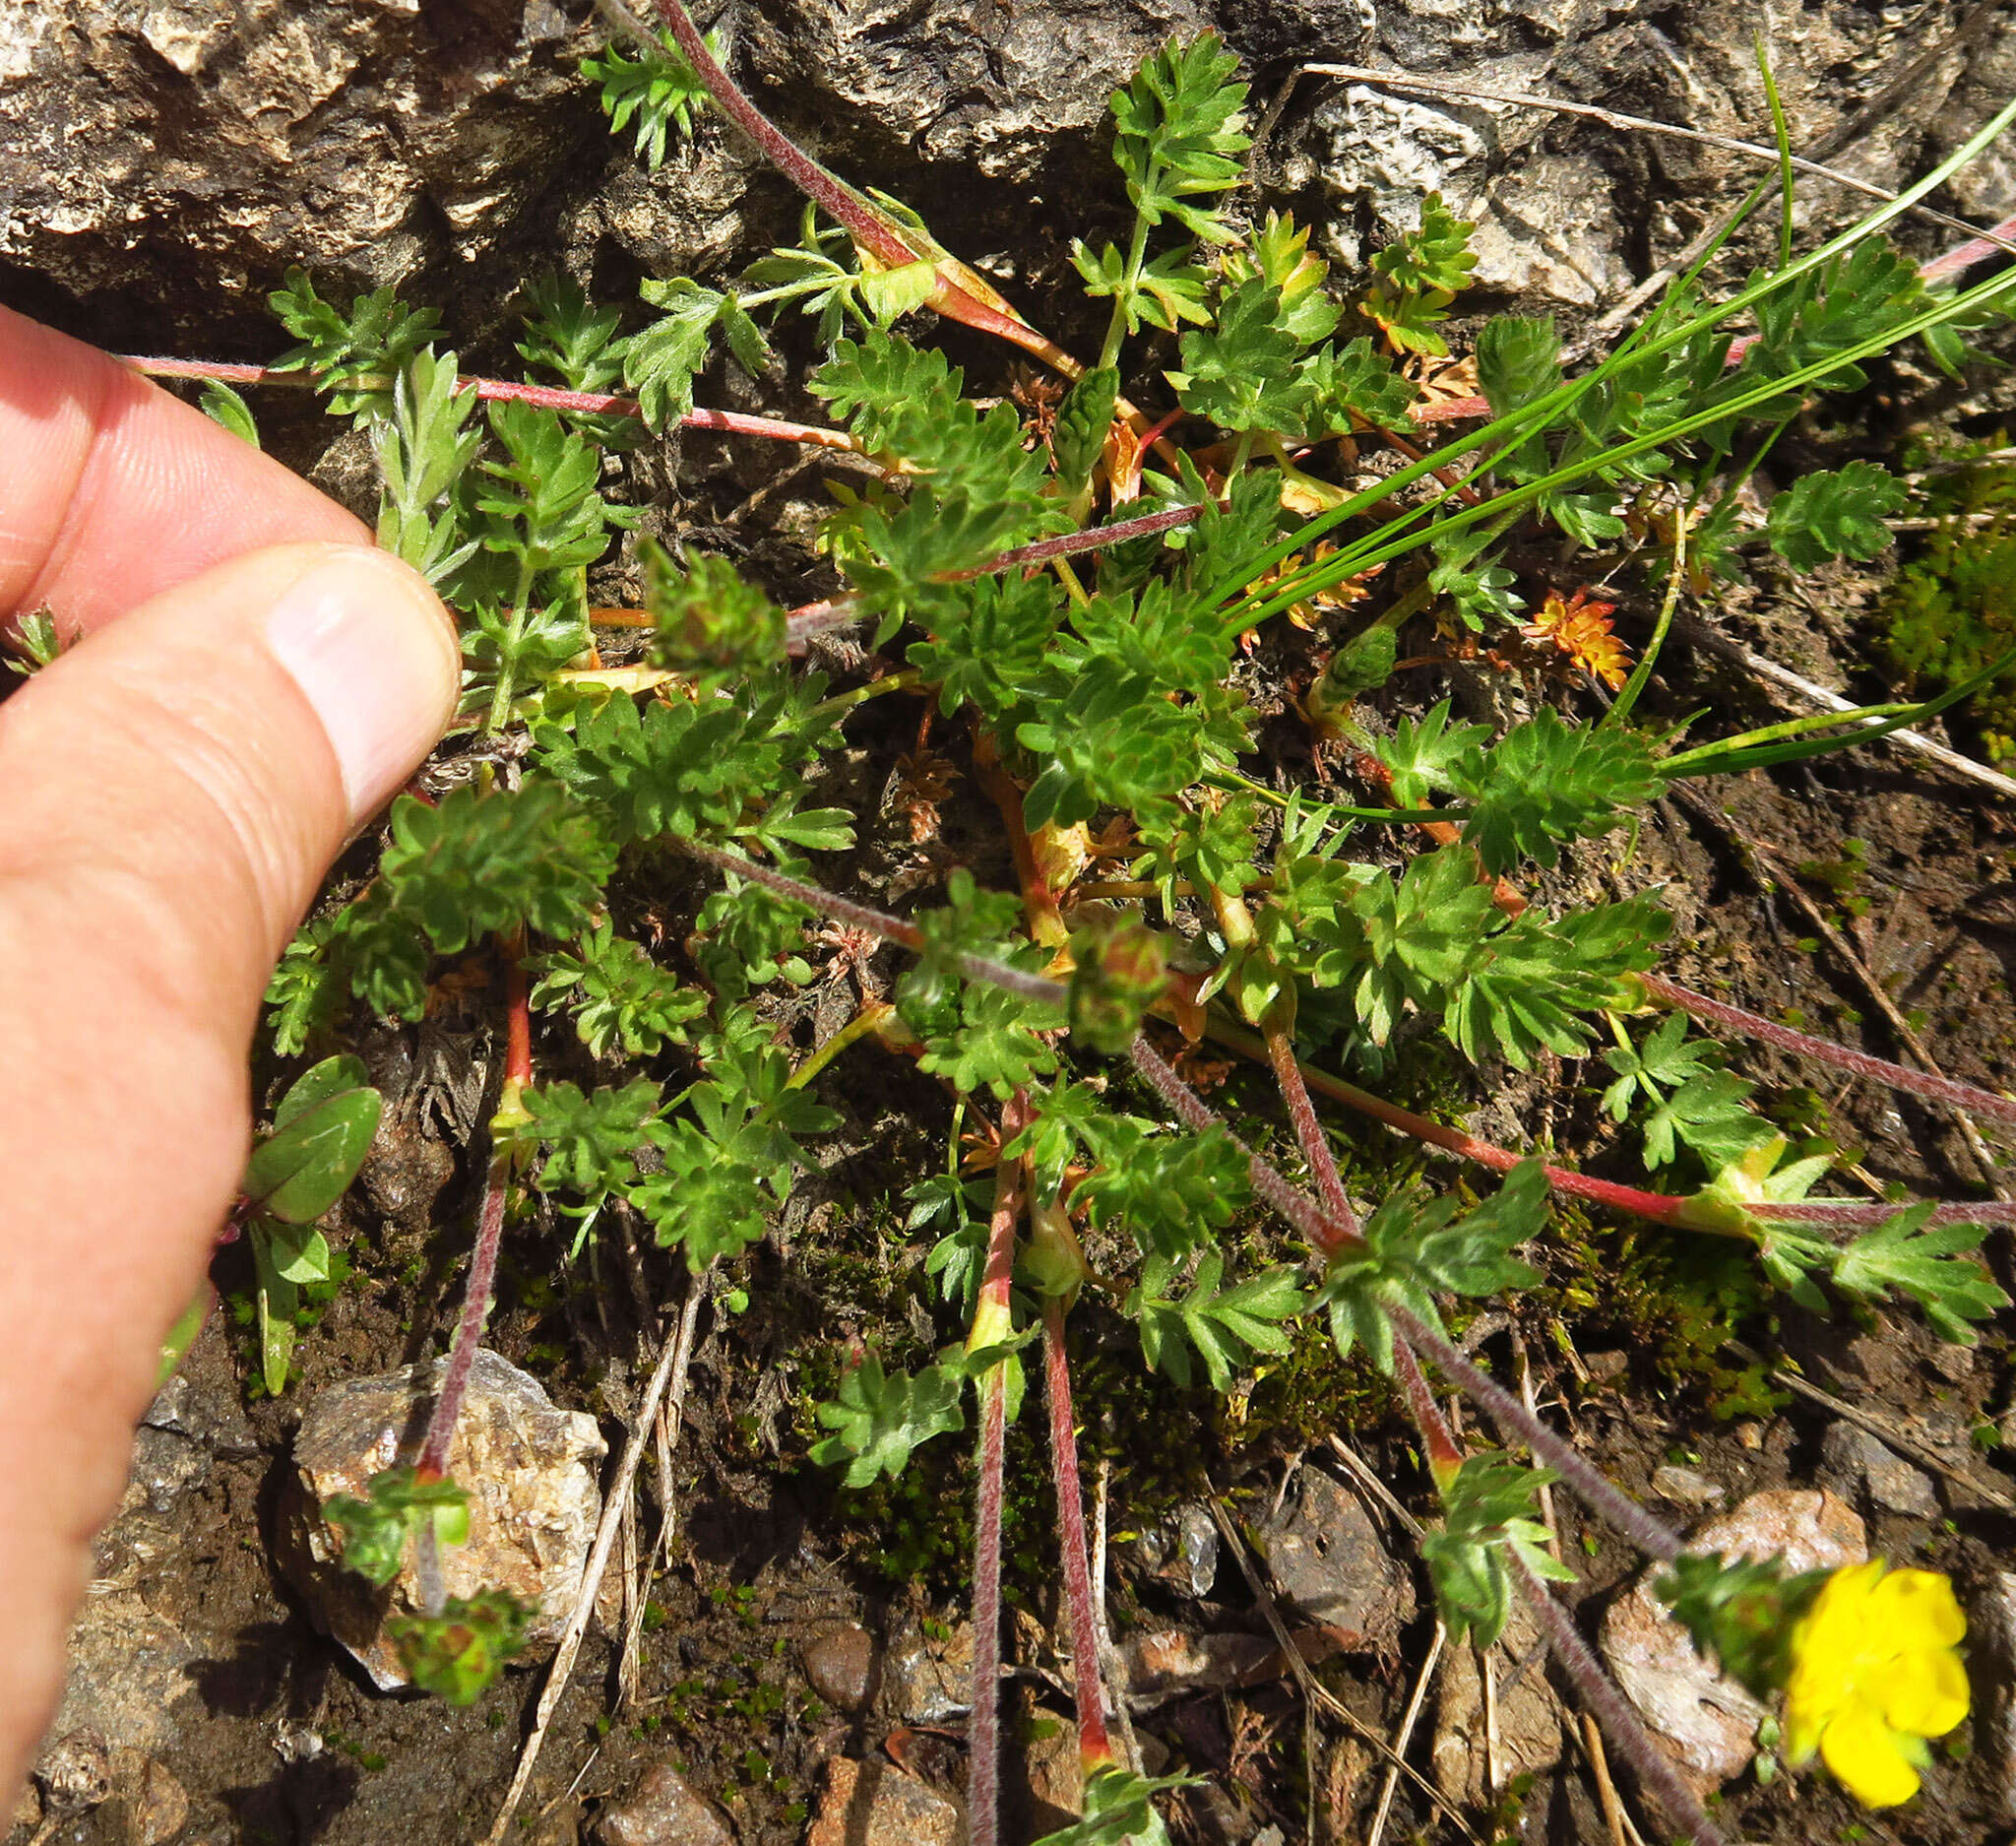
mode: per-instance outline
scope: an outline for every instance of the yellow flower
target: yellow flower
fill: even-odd
[[[1966,1717],[1970,1703],[1969,1686],[1957,1650],[1967,1625],[1947,1577],[1910,1568],[1886,1573],[1886,1563],[1879,1560],[1834,1571],[1794,1632],[1788,1694],[1787,1749],[1793,1766],[1803,1765],[1818,1751],[1831,1772],[1867,1808],[1898,1805],[1916,1795],[1928,1753],[1923,1740],[1948,1733]]]

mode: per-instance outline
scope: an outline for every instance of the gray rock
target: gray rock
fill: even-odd
[[[1742,1687],[1721,1675],[1696,1652],[1687,1633],[1657,1599],[1651,1586],[1661,1567],[1653,1565],[1607,1613],[1601,1633],[1601,1648],[1613,1678],[1685,1780],[1701,1794],[1712,1793],[1749,1764],[1763,1708]],[[1689,1550],[1745,1559],[1780,1557],[1796,1571],[1865,1562],[1867,1551],[1862,1523],[1848,1504],[1829,1493],[1780,1490],[1753,1495],[1728,1513],[1704,1523],[1690,1538]]]
[[[1151,1705],[1187,1691],[1224,1690],[1264,1680],[1286,1670],[1280,1651],[1269,1637],[1237,1632],[1202,1634],[1186,1628],[1168,1628],[1137,1631],[1119,1644],[1128,1696],[1138,1704]]]
[[[115,1590],[88,1595],[69,1636],[67,1687],[51,1733],[58,1736],[86,1729],[102,1738],[109,1748],[151,1752],[168,1744],[176,1731],[175,1705],[196,1690],[190,1671],[204,1654],[174,1623],[153,1611],[135,1590]]]
[[[633,1793],[623,1803],[605,1808],[597,1819],[596,1832],[601,1846],[732,1846],[736,1834],[711,1803],[697,1793],[669,1763],[658,1763],[648,1770]]]
[[[1137,0],[1123,9],[1102,0],[1054,0],[962,9],[885,0],[780,0],[747,14],[749,71],[757,99],[794,124],[815,123],[823,153],[880,163],[898,152],[911,162],[955,163],[991,179],[1029,181],[1057,158],[1104,159],[1095,139],[1112,92],[1129,81],[1137,65],[1171,35],[1192,36],[1212,22],[1204,0]]]
[[[592,1416],[556,1409],[538,1382],[488,1349],[478,1350],[448,1456],[449,1474],[470,1493],[471,1541],[441,1558],[448,1595],[468,1596],[484,1587],[508,1591],[537,1609],[520,1662],[530,1663],[554,1642],[574,1604],[600,1508],[596,1463],[607,1450]],[[415,1611],[417,1590],[412,1560],[384,1592],[341,1566],[342,1538],[321,1509],[337,1494],[365,1497],[372,1475],[411,1457],[446,1362],[340,1383],[317,1396],[303,1417],[283,1497],[277,1549],[282,1569],[303,1596],[315,1621],[357,1659],[381,1690],[408,1684],[395,1650],[380,1628],[387,1614]]]
[[[1655,1494],[1676,1504],[1693,1508],[1701,1508],[1720,1503],[1726,1496],[1726,1489],[1694,1469],[1669,1464],[1655,1471],[1651,1486]]]
[[[961,1835],[961,1812],[921,1782],[879,1762],[835,1757],[828,1764],[818,1806],[806,1835],[805,1846],[955,1846]]]
[[[971,1707],[974,1664],[974,1635],[971,1622],[958,1623],[943,1639],[927,1634],[918,1621],[909,1617],[899,1624],[890,1641],[884,1672],[884,1703],[893,1717],[906,1724],[935,1724],[964,1715]]]
[[[1217,1577],[1221,1546],[1216,1524],[1207,1508],[1192,1500],[1142,1527],[1131,1547],[1142,1567],[1152,1576],[1195,1598],[1208,1596]]]
[[[1391,1557],[1370,1517],[1354,1494],[1320,1469],[1304,1468],[1297,1477],[1295,1492],[1278,1516],[1257,1527],[1252,1536],[1267,1560],[1276,1585],[1299,1615],[1332,1630],[1344,1646],[1361,1651],[1384,1650],[1415,1612],[1411,1573]]]
[[[803,1664],[808,1682],[818,1696],[834,1709],[850,1713],[860,1710],[869,1699],[874,1662],[874,1644],[866,1629],[854,1623],[847,1623],[814,1637],[803,1649]]]
[[[1870,1502],[1881,1509],[1913,1517],[1933,1517],[1940,1506],[1932,1479],[1904,1460],[1870,1432],[1843,1421],[1831,1425],[1822,1440],[1822,1478],[1846,1496],[1854,1496],[1865,1489]]]
[[[163,1386],[142,1420],[145,1428],[173,1433],[219,1456],[241,1457],[259,1453],[260,1446],[229,1374],[219,1377],[205,1365],[201,1378],[193,1373],[207,1354],[201,1341],[184,1368]]]

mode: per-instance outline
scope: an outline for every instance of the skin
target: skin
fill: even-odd
[[[106,356],[0,308],[0,625],[46,605],[77,645],[0,705],[0,1795],[9,1807],[60,1693],[66,1629],[91,1572],[90,1543],[121,1495],[135,1424],[152,1397],[160,1337],[199,1287],[249,1149],[248,1049],[267,977],[339,848],[409,777],[452,716],[458,668],[452,625],[419,577],[376,550],[357,521],[268,458]],[[305,654],[299,613],[312,577],[318,640]]]

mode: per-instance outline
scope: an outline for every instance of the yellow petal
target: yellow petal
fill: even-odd
[[[1897,1739],[1871,1708],[1857,1702],[1844,1708],[1824,1730],[1820,1751],[1829,1769],[1857,1799],[1869,1808],[1893,1807],[1911,1799],[1920,1788],[1920,1775],[1899,1749]]]
[[[1888,1667],[1880,1685],[1869,1688],[1879,1696],[1885,1720],[1895,1729],[1924,1737],[1944,1736],[1967,1716],[1971,1695],[1964,1668],[1956,1654],[1944,1647],[1907,1651]]]
[[[1964,1638],[1967,1624],[1949,1579],[1940,1573],[1915,1569],[1903,1569],[1893,1572],[1872,1595],[1869,1612],[1871,1622],[1880,1622],[1887,1631],[1894,1624],[1904,1645],[1928,1644],[1949,1648]]]

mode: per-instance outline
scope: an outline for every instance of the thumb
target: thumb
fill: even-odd
[[[246,1051],[269,970],[345,838],[404,782],[449,721],[458,685],[458,648],[438,600],[405,564],[361,545],[306,542],[242,554],[153,598],[66,653],[0,707],[0,1480],[25,1485],[0,1496],[0,1646],[12,1662],[0,1694],[0,1789],[32,1740],[61,1660],[63,1623],[84,1583],[90,1536],[117,1499],[131,1428],[148,1399],[159,1336],[195,1290],[242,1171],[248,1132]]]

